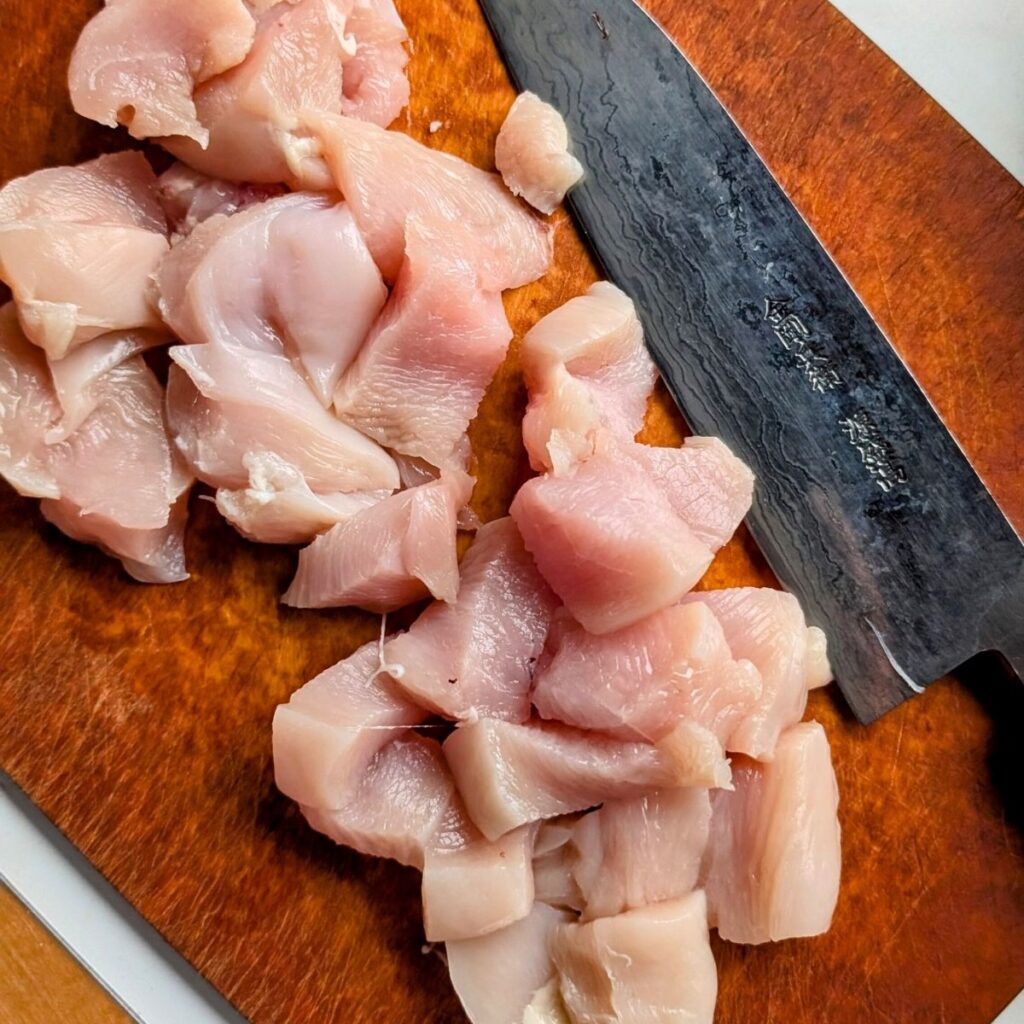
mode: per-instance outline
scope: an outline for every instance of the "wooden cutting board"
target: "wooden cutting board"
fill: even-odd
[[[187,542],[192,581],[165,589],[130,584],[112,561],[60,537],[25,500],[0,492],[0,764],[162,933],[255,1023],[437,1024],[463,1020],[438,957],[422,951],[417,875],[392,864],[362,858],[312,834],[271,782],[271,711],[300,683],[374,634],[378,620],[368,614],[293,612],[275,603],[294,565],[292,551],[248,545],[196,499]],[[733,112],[900,349],[1018,527],[1024,525],[1024,408],[1017,393],[1024,374],[1024,192],[963,131],[829,5],[818,0],[651,0],[651,5]],[[990,663],[978,663],[958,681],[945,680],[869,729],[856,725],[833,689],[813,695],[810,712],[830,730],[842,799],[844,883],[833,929],[826,937],[759,948],[718,945],[721,1024],[987,1023],[1024,982],[1024,823],[1019,756],[1024,690]],[[73,117],[62,79],[73,41],[98,0],[3,0],[0,17],[6,68],[0,80],[0,179],[125,145],[123,138]],[[473,0],[398,0],[415,42],[412,108],[400,128],[485,166],[512,92]],[[524,397],[514,349],[471,431],[481,477],[473,503],[485,520],[501,515],[527,470],[517,433]],[[560,214],[556,265],[546,279],[507,297],[516,334],[594,279],[594,269],[570,224]],[[752,542],[742,533],[709,571],[707,586],[772,582]],[[645,439],[672,443],[683,425],[662,395],[649,418]]]

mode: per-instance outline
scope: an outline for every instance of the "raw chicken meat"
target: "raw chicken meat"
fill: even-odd
[[[720,624],[707,606],[695,603],[670,607],[620,631],[594,637],[572,621],[561,620],[548,642],[551,657],[537,670],[532,700],[541,716],[583,728],[602,730],[623,739],[661,740],[685,717],[712,731],[723,744],[762,691],[759,673],[749,661],[734,661]]]
[[[171,367],[168,382],[168,410],[173,439],[197,476],[212,486],[239,489],[250,484],[245,455],[255,452],[273,452],[300,472],[310,488],[318,493],[393,490],[400,484],[396,465],[384,450],[324,410],[291,363],[284,355],[243,348],[229,342],[174,347],[169,351],[176,365]]]
[[[624,441],[631,441],[642,426],[646,408],[658,374],[644,344],[642,330],[632,301],[614,285],[599,281],[583,295],[573,298],[538,321],[524,337],[521,358],[530,399],[523,423],[523,438],[534,470],[553,469],[563,473],[593,450],[593,432],[606,429]]]
[[[256,182],[285,182],[297,188],[327,188],[330,183],[316,149],[295,135],[304,111],[340,112],[343,95],[343,65],[356,54],[356,41],[346,34],[351,0],[288,0],[267,6],[259,15],[252,47],[243,62],[199,87],[193,95],[199,123],[209,132],[207,141],[191,133],[165,132],[161,144],[182,161],[213,177]]]
[[[693,534],[639,465],[600,451],[575,468],[570,475],[535,477],[523,485],[509,509],[543,576],[576,620],[591,633],[600,634],[622,629],[678,601],[702,576],[712,561],[712,552]]]
[[[377,613],[393,610],[431,595],[441,601],[454,602],[459,588],[459,571],[456,544],[458,510],[468,501],[474,482],[472,477],[458,471],[445,471],[439,480],[402,491],[338,523],[300,552],[296,575],[281,601],[294,607],[358,606]]]
[[[821,934],[829,928],[839,889],[841,862],[838,792],[827,737],[818,722],[806,722],[788,728],[780,737],[772,763],[764,764],[740,758],[734,767],[734,791],[714,793],[706,887],[711,921],[723,939],[748,944]]]
[[[689,787],[657,791],[633,799],[608,801],[600,809],[583,816],[573,825],[569,857],[572,877],[582,900],[584,920],[602,917],[612,917],[624,911],[684,896],[696,887],[709,832],[711,805],[707,789]]]
[[[552,231],[509,194],[498,176],[483,171],[451,155],[424,146],[405,135],[348,117],[319,116],[307,118],[309,128],[320,141],[334,180],[349,204],[378,266],[389,282],[398,277],[406,247],[405,228],[410,215],[420,220],[443,221],[457,237],[465,259],[478,273],[480,286],[491,293],[525,284],[545,274],[552,256]]]
[[[45,350],[50,359],[60,359],[71,347],[109,331],[144,327],[162,329],[150,279],[168,249],[166,221],[158,201],[156,179],[144,156],[133,151],[101,157],[83,165],[42,170],[10,182],[0,191],[0,276],[11,288],[25,336]]]
[[[282,194],[283,189],[277,185],[228,182],[209,177],[177,161],[158,178],[159,197],[168,219],[173,236],[180,237],[188,235],[200,223],[218,214],[230,215],[258,203]]]
[[[322,405],[329,406],[337,383],[359,349],[386,300],[387,292],[346,204],[327,194],[298,193],[276,197],[230,216],[217,215],[207,219],[174,247],[159,271],[160,305],[165,320],[184,341],[193,343],[222,341],[270,352],[286,352],[303,371]]]
[[[652,788],[689,784],[679,775],[678,766],[653,745],[624,742],[550,723],[534,722],[519,724],[483,717],[456,729],[444,743],[444,752],[472,821],[491,840],[522,824],[592,807],[608,799],[634,797]]]
[[[547,945],[556,929],[572,920],[570,915],[538,902],[526,917],[507,927],[482,937],[461,941],[449,941],[446,946],[446,956],[452,983],[471,1024],[523,1024],[528,1006],[536,995],[555,975]]]
[[[425,851],[422,887],[425,937],[431,942],[468,940],[506,928],[529,915],[534,903],[534,884],[532,867],[533,825],[526,825],[489,843],[466,819],[446,835],[442,832]]]
[[[807,628],[806,641],[805,664],[805,674],[807,689],[815,689],[826,685],[833,680],[833,674],[827,653],[827,639],[824,633],[819,627],[811,626]]]
[[[384,746],[427,718],[428,713],[407,700],[380,669],[379,646],[374,640],[320,674],[291,695],[289,702],[276,708],[273,723],[273,757],[276,788],[302,805],[332,809],[345,807],[373,759]]]
[[[408,631],[385,646],[385,658],[398,684],[409,698],[451,719],[471,719],[482,715],[522,722],[529,716],[529,692],[533,667],[542,651],[556,601],[533,564],[511,519],[503,518],[481,527],[461,566],[458,599],[454,604],[434,604],[427,608]]]
[[[508,188],[545,214],[550,214],[560,205],[566,193],[582,178],[584,171],[580,163],[569,151],[569,136],[564,120],[556,109],[531,92],[524,92],[516,98],[499,132],[495,146],[495,164]]]
[[[573,874],[573,853],[570,843],[572,839],[574,819],[567,817],[551,819],[541,822],[534,848],[533,869],[534,873],[535,899],[551,905],[579,912],[583,906],[583,898]]]
[[[468,450],[467,427],[505,354],[512,335],[499,294],[481,291],[474,268],[443,242],[443,225],[409,221],[406,259],[390,300],[335,394],[335,407],[342,418],[386,447],[423,459],[435,466],[464,468]]]
[[[313,493],[300,471],[271,451],[244,453],[242,462],[249,475],[249,485],[243,489],[218,488],[215,499],[218,510],[244,537],[255,542],[281,544],[306,543],[332,526],[378,504],[390,495],[388,490],[319,494]]]
[[[806,707],[808,683],[808,630],[798,601],[791,594],[767,588],[738,588],[726,590],[709,591],[687,598],[688,602],[701,603],[711,610],[722,626],[727,642],[735,657],[750,660],[761,673],[762,693],[736,725],[726,742],[729,750],[763,760],[771,760],[780,732],[801,719]],[[820,672],[821,651],[813,652],[815,671]],[[820,631],[812,637],[817,642],[821,637]]]
[[[404,70],[409,58],[403,45],[408,39],[408,34],[391,0],[356,0],[345,28],[356,41],[356,52],[344,67],[342,113],[386,128],[409,103],[409,82]]]
[[[311,826],[337,842],[369,855],[391,858],[406,865],[423,870],[425,854],[449,815],[455,795],[452,781],[437,742],[413,732],[408,732],[390,741],[378,751],[343,803],[335,808],[303,806],[302,811]]]
[[[717,993],[717,973],[709,943],[704,892],[697,891],[677,900],[665,902],[580,924],[571,923],[560,926],[549,941],[560,982],[560,989],[570,1020],[578,1024],[712,1024]]]
[[[170,134],[192,138],[200,146],[206,146],[210,135],[198,118],[193,96],[196,86],[243,62],[253,45],[255,22],[243,0],[109,0],[83,29],[71,58],[68,77],[72,103],[77,113],[114,128],[121,122],[136,139]]]

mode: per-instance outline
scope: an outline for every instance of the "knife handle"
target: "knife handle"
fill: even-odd
[[[985,620],[985,647],[1001,653],[1018,677],[1024,682],[1024,562],[1014,581],[1004,586],[996,596],[990,611]]]

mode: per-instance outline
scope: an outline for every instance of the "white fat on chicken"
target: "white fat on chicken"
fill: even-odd
[[[523,198],[542,213],[550,214],[560,205],[565,195],[583,176],[583,166],[569,151],[569,135],[563,118],[555,108],[527,90],[516,98],[499,131],[495,145],[495,164],[505,183],[512,193]]]

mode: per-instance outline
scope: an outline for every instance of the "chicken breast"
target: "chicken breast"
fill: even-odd
[[[698,890],[682,898],[624,912],[616,916],[580,924],[570,923],[559,926],[549,942],[560,981],[560,990],[571,1021],[582,1024],[712,1024],[717,993],[717,973],[709,943],[704,892]]]
[[[568,859],[573,880],[580,895],[584,920],[614,916],[624,911],[682,897],[697,887],[701,864],[708,841],[712,807],[707,789],[687,788],[659,790],[632,799],[607,801],[601,808],[583,816],[573,825]]]
[[[192,138],[199,148],[208,145],[210,135],[198,116],[192,94],[198,85],[243,62],[253,45],[255,22],[244,0],[109,0],[82,31],[71,57],[68,80],[73,108],[83,116],[113,128],[122,123],[135,138],[172,135]]]
[[[512,193],[523,198],[542,213],[550,214],[560,205],[565,195],[583,176],[583,166],[569,151],[569,136],[564,120],[557,110],[528,90],[517,97],[500,129],[495,146],[495,164],[505,183]]]
[[[469,720],[481,715],[523,722],[529,715],[529,691],[534,665],[542,651],[556,600],[540,577],[512,521],[506,517],[481,527],[462,562],[458,598],[453,604],[434,604],[427,608],[406,633],[388,642],[384,654],[397,684],[410,699],[448,718]]]
[[[206,220],[174,247],[158,274],[161,313],[180,338],[191,343],[222,341],[264,351],[286,353],[300,368],[322,404],[329,407],[337,383],[357,353],[387,298],[387,291],[346,205],[330,195],[298,193],[270,199],[231,216],[217,215]]]
[[[687,784],[688,780],[679,777],[676,764],[653,745],[621,741],[551,723],[535,722],[519,724],[486,718],[460,725],[444,742],[444,752],[472,821],[491,840],[525,823],[589,808],[609,799],[634,797],[652,788]]]
[[[556,929],[571,920],[571,916],[541,903],[535,903],[528,915],[510,926],[485,936],[463,941],[449,941],[446,946],[446,956],[452,983],[471,1024],[523,1024],[528,1006],[536,995],[555,975],[547,945]]]
[[[187,236],[199,224],[216,215],[229,215],[282,194],[283,189],[276,185],[231,182],[209,177],[180,162],[176,162],[158,177],[158,193],[173,236],[177,238]]]
[[[480,290],[475,269],[452,251],[439,224],[409,221],[407,235],[408,253],[390,300],[335,394],[335,407],[340,417],[387,447],[441,467],[464,468],[468,452],[466,430],[505,354],[512,335],[499,294]]]
[[[142,154],[127,152],[104,156],[79,166],[47,169],[10,181],[0,192],[0,278],[10,286],[25,335],[55,360],[62,358],[70,348],[109,331],[139,328],[161,329],[151,278],[168,249],[166,222],[157,198],[156,178]]]
[[[525,482],[509,509],[542,575],[578,622],[591,633],[602,634],[622,629],[675,603],[695,585],[711,563],[712,552],[694,535],[640,466],[600,451],[575,468],[570,475],[537,477]]]
[[[245,488],[250,480],[244,457],[252,452],[273,452],[299,471],[311,489],[319,493],[394,490],[400,484],[396,465],[383,449],[324,410],[291,363],[284,355],[244,348],[223,342],[171,348],[173,362],[167,387],[169,419],[175,443],[197,476],[214,487]]]
[[[319,141],[336,186],[348,201],[378,266],[388,281],[397,279],[405,251],[405,227],[410,215],[422,220],[442,220],[458,233],[463,258],[478,271],[481,288],[494,292],[528,283],[545,273],[552,257],[552,232],[509,194],[497,175],[487,173],[453,156],[425,147],[404,134],[388,131],[354,118],[322,116],[307,119],[309,129]]]
[[[763,760],[771,760],[780,732],[801,719],[806,708],[808,680],[808,632],[802,611],[796,598],[784,592],[766,588],[737,588],[704,592],[686,600],[704,605],[711,610],[722,626],[728,645],[736,657],[750,660],[759,670],[762,682],[761,694],[735,726],[727,739],[727,749]]]
[[[356,43],[355,54],[344,67],[342,114],[386,128],[409,103],[409,83],[405,70],[409,58],[404,45],[409,35],[391,0],[356,0],[345,28]]]
[[[276,788],[302,805],[332,809],[345,807],[374,757],[386,745],[426,719],[429,713],[404,698],[381,668],[378,642],[371,641],[294,692],[287,704],[278,705],[273,719],[273,755]]]
[[[459,471],[446,471],[439,480],[402,491],[337,523],[300,552],[296,575],[281,601],[285,604],[301,608],[355,606],[382,613],[410,604],[430,595],[441,601],[455,602],[460,582],[456,544],[458,510],[468,501],[475,480]]]
[[[711,921],[723,939],[744,943],[757,943],[821,934],[829,928],[838,896],[841,868],[840,827],[837,815],[838,794],[828,741],[822,727],[814,721],[791,726],[780,737],[772,763],[764,764],[740,757],[734,767],[734,791],[714,793],[706,887]]]
[[[539,471],[554,469],[563,473],[592,451],[594,430],[606,429],[624,441],[631,441],[642,426],[648,400],[658,375],[644,344],[643,333],[632,301],[614,285],[601,281],[540,319],[523,339],[521,357],[530,400],[523,421],[523,437],[533,468]]]
[[[241,489],[218,488],[214,497],[218,510],[246,539],[256,542],[279,544],[306,543],[330,527],[380,503],[390,495],[387,490],[318,494],[313,492],[298,469],[272,452],[255,451],[243,454],[242,462],[249,475],[248,487]]]
[[[719,621],[707,606],[694,603],[670,607],[620,631],[595,636],[569,620],[562,619],[548,641],[550,655],[536,672],[532,700],[541,716],[579,727],[600,730],[625,739],[661,740],[685,717],[705,727],[724,742],[761,694],[760,674],[750,662],[734,660]]]

